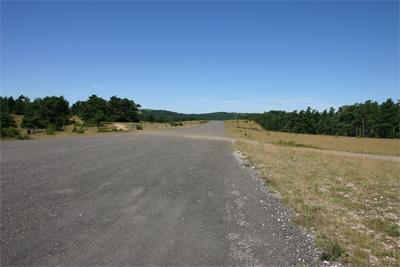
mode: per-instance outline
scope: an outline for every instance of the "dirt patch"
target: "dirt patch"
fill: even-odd
[[[117,127],[117,130],[120,130],[121,129],[125,131],[129,129],[124,125],[115,123],[112,124]]]

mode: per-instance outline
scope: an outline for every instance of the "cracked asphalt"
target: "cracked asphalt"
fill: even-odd
[[[294,266],[299,265],[318,266],[325,265],[318,257],[320,251],[314,247],[315,241],[313,235],[292,224],[290,219],[295,213],[281,205],[274,195],[269,194],[254,170],[244,164],[239,153],[226,148],[234,142],[224,130],[224,122],[213,121],[199,127],[145,132],[139,132],[25,141],[1,142],[1,266],[50,266],[54,265],[69,266],[239,266]]]

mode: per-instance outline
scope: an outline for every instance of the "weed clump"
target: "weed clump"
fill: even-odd
[[[324,235],[323,235],[319,237],[317,244],[318,245],[325,249],[325,251],[321,254],[320,258],[323,260],[330,261],[338,260],[345,252],[345,251],[340,245],[337,239],[333,240]]]
[[[400,235],[399,226],[397,225],[392,224],[391,226],[390,224],[386,231],[387,234],[391,237],[399,237]]]

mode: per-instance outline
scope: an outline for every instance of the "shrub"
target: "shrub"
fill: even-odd
[[[11,127],[6,128],[2,128],[1,131],[1,137],[14,137],[20,135],[20,131],[17,128],[13,127],[9,126]]]
[[[137,130],[143,130],[143,126],[139,124],[137,126]]]
[[[96,127],[98,126],[95,120],[93,119],[95,118],[92,118],[88,120],[83,123],[83,126],[88,127]],[[101,123],[99,126],[103,126]]]
[[[111,132],[117,132],[118,131],[116,127],[112,127],[114,128],[111,128]]]
[[[46,129],[46,134],[49,135],[55,135],[56,131],[56,125],[52,124],[49,124]]]
[[[108,132],[111,131],[106,128],[99,128],[97,132]]]
[[[19,135],[15,137],[18,139],[21,140],[31,140],[32,138],[27,135]]]
[[[76,129],[76,133],[85,133],[85,129],[84,131],[83,126],[82,126],[78,129]]]
[[[76,132],[77,130],[75,126],[75,124],[71,132],[72,133]]]
[[[181,122],[178,123],[179,126],[183,126],[183,123]]]

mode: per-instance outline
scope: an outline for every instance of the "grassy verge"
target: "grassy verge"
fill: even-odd
[[[291,144],[277,147],[252,144],[245,142],[236,142],[235,147],[250,159],[250,162],[262,172],[265,183],[273,193],[277,191],[284,197],[280,200],[299,214],[293,220],[298,224],[317,233],[317,245],[323,247],[325,252],[322,256],[324,260],[337,260],[356,266],[400,266],[400,240],[399,236],[400,220],[400,166],[398,161],[347,156],[332,154],[323,154],[311,151],[293,149]],[[245,128],[246,138],[254,138],[253,133]],[[239,128],[233,127],[226,127],[231,134]]]
[[[263,130],[259,125],[251,121],[241,120],[231,120],[225,122],[225,127],[228,131],[231,137],[254,140],[275,144],[287,146],[305,147],[341,151],[346,151],[350,152],[372,154],[394,156],[400,156],[400,140],[398,139],[359,138],[355,137],[312,135],[287,133],[267,131]]]

